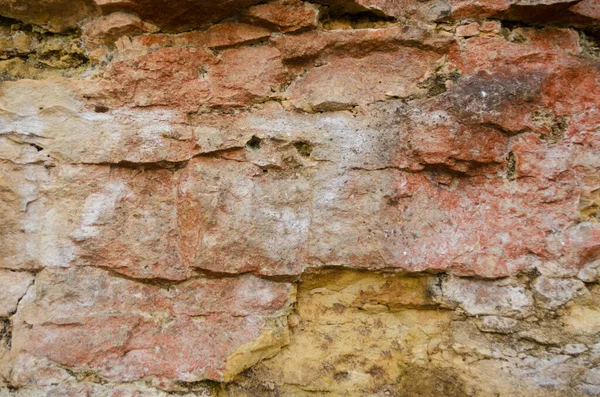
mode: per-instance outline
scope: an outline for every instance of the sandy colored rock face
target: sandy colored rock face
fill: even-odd
[[[599,3],[595,0],[431,0],[291,0],[257,1],[156,0],[34,1],[0,0],[0,396],[165,396],[175,394],[191,396],[600,396],[600,53],[598,49]]]
[[[390,274],[331,270],[306,276],[298,291],[296,315],[290,317],[291,331],[290,343],[277,355],[258,364],[228,385],[225,391],[232,395],[307,395],[313,393],[360,396],[364,395],[425,396],[447,395],[460,396],[510,395],[516,393],[531,396],[561,396],[567,390],[581,396],[593,389],[595,371],[585,368],[597,359],[597,348],[576,342],[586,338],[582,332],[594,332],[591,328],[575,328],[597,323],[596,306],[589,298],[574,305],[572,311],[562,313],[560,319],[571,324],[566,328],[557,328],[553,320],[531,321],[533,311],[539,316],[545,309],[533,306],[533,300],[524,294],[525,284],[517,282],[459,281],[437,276],[408,277]],[[459,310],[455,306],[451,288],[464,291]],[[501,294],[498,290],[504,290],[502,299],[507,299],[494,306],[493,297]],[[545,344],[551,342],[561,346],[550,353]],[[503,316],[482,315],[484,311],[502,312]],[[574,389],[571,385],[575,377],[583,382]],[[589,374],[581,378],[577,372]],[[525,313],[528,317],[516,319]]]

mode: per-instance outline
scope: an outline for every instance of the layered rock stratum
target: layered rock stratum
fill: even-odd
[[[600,394],[600,1],[525,0],[0,0],[0,396],[593,396]]]

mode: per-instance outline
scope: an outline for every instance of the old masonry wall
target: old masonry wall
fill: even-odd
[[[228,0],[0,0],[0,396],[498,396],[600,396],[600,0]]]

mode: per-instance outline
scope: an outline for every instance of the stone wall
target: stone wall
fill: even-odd
[[[571,396],[600,396],[600,1],[532,0],[228,0],[0,0],[0,396]]]

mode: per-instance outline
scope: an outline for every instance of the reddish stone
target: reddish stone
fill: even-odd
[[[544,97],[543,104],[552,109],[556,115],[561,116],[588,111],[596,108],[597,104],[597,93],[600,92],[600,66],[597,62],[589,61],[580,61],[578,62],[566,63],[558,68],[554,68],[545,85],[543,92]],[[569,95],[565,95],[568,91]]]
[[[450,3],[452,7],[451,11],[454,18],[468,18],[472,17],[487,18],[499,12],[508,9],[513,1],[509,0],[492,0],[484,1],[462,0],[452,0]]]
[[[457,118],[450,113],[434,109],[447,108],[449,98],[465,96],[462,88],[420,104],[421,111],[403,112],[402,108],[378,105],[357,111],[355,115],[339,113],[324,117],[317,115],[293,116],[270,111],[268,116],[242,116],[226,118],[235,124],[224,129],[241,144],[253,134],[266,138],[310,141],[314,146],[309,159],[333,162],[341,168],[321,168],[310,176],[312,203],[310,263],[332,263],[345,266],[394,267],[416,270],[446,269],[457,274],[493,277],[510,274],[525,267],[541,265],[542,260],[559,258],[545,248],[546,234],[567,226],[580,217],[576,209],[579,198],[576,175],[564,172],[569,168],[580,170],[582,177],[593,174],[598,165],[577,150],[553,143],[545,135],[546,127],[540,127],[538,134],[523,134],[512,139],[507,149],[508,138],[501,130],[484,126],[486,122],[470,117],[479,113],[493,115],[495,107],[512,91],[497,92],[488,109],[484,101],[479,111],[460,104]],[[265,165],[272,154],[263,140],[256,157],[236,157]],[[409,177],[391,170],[376,170],[391,167],[425,170],[424,177]],[[431,213],[432,226],[424,226],[423,217],[416,217],[413,223],[407,220],[408,214]],[[401,190],[379,191],[376,186],[401,186]],[[388,116],[387,123],[369,124],[367,118],[381,119]],[[506,183],[496,176],[518,179],[516,184]],[[410,141],[410,146],[394,145],[398,140]],[[441,243],[444,235],[453,236],[447,245]],[[396,202],[401,203],[406,212],[398,213]],[[347,168],[366,168],[349,174]],[[286,163],[277,163],[277,167],[287,168]],[[417,236],[414,241],[408,237],[412,232]],[[514,163],[506,162],[511,155]],[[472,175],[465,179],[459,175]]]
[[[592,17],[574,13],[573,2],[551,1],[326,1],[328,16],[317,30],[315,5],[283,0],[248,8],[255,1],[205,3],[97,0],[105,12],[120,12],[87,25],[105,51],[86,69],[38,70],[40,80],[5,81],[0,85],[0,274],[9,286],[1,295],[0,384],[22,388],[18,393],[109,394],[125,381],[144,395],[151,385],[173,392],[199,392],[195,383],[207,379],[228,383],[237,373],[274,354],[287,342],[286,318],[293,304],[294,286],[268,279],[301,279],[307,270],[320,273],[325,290],[310,290],[326,310],[316,315],[324,323],[309,324],[300,310],[291,321],[295,346],[310,347],[311,356],[322,347],[302,333],[309,329],[349,324],[343,313],[398,324],[403,335],[420,329],[432,305],[441,305],[440,331],[410,357],[417,366],[432,361],[462,363],[452,354],[486,357],[530,382],[555,381],[547,374],[531,373],[556,359],[585,376],[587,363],[569,358],[586,350],[571,343],[573,339],[590,344],[598,321],[594,284],[600,256],[600,112],[597,110],[600,74],[591,41],[565,26],[585,26],[592,31]],[[370,284],[368,272],[447,273],[427,278],[426,308],[410,304],[397,313],[391,299],[361,287],[361,310],[342,301],[332,306],[329,293],[348,296],[343,275],[352,273],[352,284]],[[6,65],[29,65],[39,53],[59,57],[53,46],[66,37],[6,25],[1,30],[8,50],[0,50],[0,76],[15,77]],[[301,369],[293,390],[360,390],[354,385],[380,370],[361,370],[361,376],[326,371],[330,331],[321,333],[325,349],[313,357],[317,370]],[[179,34],[137,34],[154,20],[169,32],[200,26],[204,29]],[[498,20],[561,22],[563,28],[521,28]],[[238,379],[262,379],[270,371],[287,371],[268,361]],[[492,350],[482,332],[513,333],[508,347],[496,336]],[[322,373],[340,389],[327,389],[304,374]],[[369,335],[360,330],[359,343],[346,344],[359,352]],[[555,346],[551,349],[530,349],[530,340]],[[458,321],[447,308],[476,318]],[[121,12],[141,12],[110,25]],[[581,375],[563,376],[570,388]],[[401,379],[395,361],[389,375]],[[346,268],[323,275],[323,268]],[[556,327],[555,314],[567,327]]]
[[[567,163],[567,154],[554,152],[552,156],[548,156],[549,152],[553,148],[549,148],[541,142],[536,134],[530,133],[517,136],[511,140],[511,149],[516,157],[517,176],[527,177],[546,178],[554,178],[558,175],[566,171]],[[540,150],[542,148],[547,150]]]
[[[590,110],[580,113],[571,117],[568,122],[568,126],[564,136],[572,143],[583,145],[587,148],[594,150],[600,149],[600,142],[598,139],[600,132],[597,127],[600,123],[600,112],[596,109],[590,109]]]
[[[287,73],[278,50],[270,46],[261,46],[230,49],[223,51],[220,56],[217,64],[210,68],[208,78],[211,84],[212,94],[209,103],[214,106],[231,106],[235,107],[246,106],[254,102],[263,101],[281,89],[287,78]]]
[[[250,7],[246,15],[247,18],[254,23],[263,23],[276,29],[282,32],[291,32],[306,29],[315,28],[318,22],[319,12],[318,8],[312,4],[303,2],[298,0],[277,0],[268,3]]]
[[[116,11],[123,11],[135,13],[144,20],[160,27],[162,31],[178,32],[206,27],[210,24],[238,14],[249,6],[259,3],[259,0],[209,1],[181,0],[176,2],[160,0],[94,0],[104,14]]]
[[[569,8],[569,11],[578,14],[591,18],[598,20],[600,20],[600,0],[583,0]]]
[[[560,264],[567,270],[569,275],[576,275],[583,266],[587,263],[596,260],[600,254],[600,224],[593,222],[583,222],[549,235],[547,239],[548,249],[557,259]]]
[[[407,12],[406,8],[415,5],[413,1],[409,1],[403,0],[399,1],[379,0],[317,0],[316,3],[327,5],[336,13],[342,13],[357,14],[365,12],[369,12],[379,16],[399,17],[404,16]]]
[[[563,23],[581,26],[597,25],[597,16],[597,0],[588,0],[575,3],[569,0],[498,0],[484,1],[462,0],[450,0],[451,9],[448,13],[453,19],[476,18],[500,18],[504,20],[513,20],[540,23]]]
[[[466,37],[477,36],[480,32],[480,27],[478,23],[469,23],[471,24],[461,25],[456,28],[456,35],[460,37]]]
[[[440,124],[432,126],[429,134],[422,133],[410,135],[411,148],[419,164],[424,166],[431,165],[442,165],[462,172],[466,172],[475,167],[487,164],[500,164],[504,162],[507,137],[495,129],[482,126],[466,127],[458,126],[454,123],[449,125]],[[429,118],[437,115],[428,114]]]
[[[211,26],[205,30],[199,30],[177,34],[148,34],[134,37],[130,40],[124,41],[118,44],[122,45],[121,52],[138,52],[145,53],[150,49],[156,49],[164,47],[193,47],[224,48],[232,46],[246,44],[261,40],[270,37],[272,31],[266,27],[253,25],[244,23],[225,22]]]
[[[482,21],[479,26],[479,30],[482,32],[486,32],[495,33],[497,34],[501,32],[502,25],[501,22],[497,21]]]
[[[181,284],[171,291],[157,286],[146,285],[115,277],[104,271],[91,269],[42,272],[39,277],[40,283],[23,300],[23,308],[15,319],[15,335],[11,354],[16,357],[32,357],[41,363],[48,359],[57,364],[70,367],[75,371],[92,371],[109,380],[127,382],[143,379],[165,382],[166,387],[174,386],[174,382],[193,382],[205,379],[220,380],[235,374],[228,373],[229,356],[244,344],[253,342],[266,330],[279,327],[277,318],[287,312],[293,290],[290,284],[270,282],[247,276],[234,279],[208,280],[196,280]],[[35,370],[30,366],[17,366],[11,374],[14,385],[25,386],[17,380],[27,377],[28,372]],[[34,381],[41,385],[45,379],[39,378]],[[283,341],[273,340],[274,348]]]
[[[187,264],[180,256],[178,227],[175,217],[176,178],[172,171],[164,170],[143,172],[127,169],[119,169],[105,176],[102,186],[87,197],[80,210],[81,216],[70,236],[77,244],[79,250],[84,253],[76,263],[82,265],[90,265],[113,269],[121,273],[138,278],[159,278],[179,280],[188,278],[190,274]],[[138,234],[144,229],[143,235]]]
[[[363,105],[393,97],[407,97],[421,93],[423,90],[417,85],[427,72],[434,69],[438,54],[410,48],[405,48],[397,52],[387,53],[374,53],[361,58],[345,58],[333,60],[325,65],[310,70],[303,76],[292,83],[287,92],[292,106],[307,111],[326,111],[348,109],[358,105]]]
[[[84,36],[87,41],[93,45],[112,44],[115,40],[124,35],[134,35],[149,32],[155,32],[160,29],[150,24],[144,22],[134,15],[120,12],[115,12],[86,24],[83,28]]]
[[[417,41],[423,43],[422,48],[440,51],[448,47],[455,38],[449,33],[435,32],[416,25],[401,26],[393,25],[388,28],[364,29],[333,31],[311,31],[296,35],[286,35],[274,38],[272,42],[279,49],[284,60],[292,62],[320,59],[325,60],[340,56],[344,58],[361,57],[374,52],[394,52],[410,46]]]
[[[212,48],[224,47],[247,43],[270,37],[271,31],[268,29],[258,26],[240,23],[222,23],[220,24],[214,25],[205,31],[204,36],[204,42],[199,43],[197,44]],[[183,43],[179,45],[189,45],[195,43]]]
[[[210,85],[201,71],[217,61],[205,50],[193,48],[188,49],[180,48],[163,48],[145,55],[139,59],[114,63],[104,76],[105,80],[101,90],[95,96],[111,106],[137,106],[141,107],[160,106],[164,107],[171,106],[186,111],[196,111],[200,105],[210,97]]]
[[[300,175],[289,174],[291,181],[269,172],[269,168],[262,169],[254,165],[225,160],[199,159],[192,161],[181,178],[178,214],[184,237],[182,246],[185,253],[195,267],[219,273],[241,273],[251,271],[266,275],[299,274],[307,258],[307,244],[310,220],[309,199],[310,190],[308,181]]]
[[[170,107],[186,112],[193,112],[206,105],[222,107],[242,107],[263,101],[279,91],[288,78],[288,73],[277,49],[267,45],[260,46],[224,49],[217,58],[204,48],[162,48],[146,54],[147,48],[143,49],[144,54],[134,61],[115,62],[104,76],[104,80],[97,91],[87,95],[115,106],[159,107]],[[262,28],[246,30],[243,24],[222,24],[199,35],[182,35],[161,39],[155,42],[142,38],[139,42],[145,47],[155,44],[159,46],[180,45],[200,45],[210,47],[220,47],[238,43],[238,40],[251,40],[262,37],[269,32]],[[139,46],[134,43],[132,48]]]
[[[314,192],[315,201],[313,211],[314,217],[311,250],[312,262],[358,267],[379,268],[399,268],[412,271],[441,270],[464,276],[475,275],[492,278],[508,275],[537,263],[532,253],[544,254],[545,233],[553,222],[564,225],[569,221],[555,214],[550,220],[544,213],[531,212],[536,191],[526,187],[516,190],[499,181],[486,188],[484,196],[479,189],[484,179],[475,178],[468,180],[454,179],[447,189],[435,181],[435,171],[429,176],[412,176],[392,171],[358,171],[345,175],[340,173],[324,176],[329,182],[329,189],[320,189]],[[325,200],[326,196],[337,199]],[[350,202],[346,197],[354,197]],[[346,217],[349,212],[354,217]]]
[[[509,41],[499,36],[469,38],[465,43],[463,51],[457,52],[456,46],[451,53],[451,61],[458,66],[463,74],[468,75],[475,74],[480,71],[492,72],[500,69],[522,74],[533,71],[548,73],[548,65],[556,65],[562,61],[570,61],[572,54],[576,54],[580,51],[579,42],[579,36],[573,30],[557,29],[546,29],[541,31],[530,29],[515,29],[512,33],[513,41]]]
[[[121,273],[140,278],[162,278],[180,280],[189,277],[188,265],[180,258],[175,209],[176,187],[172,172],[167,170],[151,171],[146,173],[133,169],[121,168],[112,172],[108,166],[62,166],[49,169],[38,165],[4,167],[7,177],[12,178],[28,175],[29,182],[6,192],[4,196],[9,200],[3,209],[14,221],[5,224],[3,238],[13,243],[3,248],[0,267],[12,269],[37,269],[45,267],[60,267],[93,265],[112,269]],[[34,222],[38,216],[45,216],[46,223]],[[143,236],[138,233],[144,229]]]
[[[466,121],[492,124],[512,133],[516,133],[531,130],[548,135],[556,128],[564,129],[567,125],[560,127],[562,117],[585,111],[592,108],[597,84],[598,69],[593,62],[572,57],[580,51],[577,33],[570,30],[552,30],[540,31],[521,30],[518,34],[528,39],[525,43],[509,43],[499,38],[489,37],[472,38],[466,41],[466,51],[461,53],[460,57],[453,60],[464,74],[472,75],[450,91],[457,91],[456,100],[461,117]],[[505,117],[508,112],[512,117]],[[562,95],[568,91],[570,95]]]

